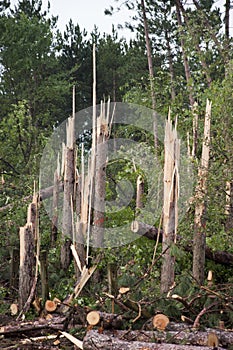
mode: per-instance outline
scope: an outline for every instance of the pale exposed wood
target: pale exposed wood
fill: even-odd
[[[119,289],[119,293],[121,294],[125,294],[129,292],[130,290],[130,288],[128,287],[122,287]]]
[[[97,325],[101,326],[104,330],[109,329],[114,329],[118,330],[123,328],[125,318],[124,317],[124,316],[111,313],[109,313],[98,311],[92,311],[87,314],[86,319],[89,325],[93,326],[97,326]]]
[[[96,247],[103,247],[104,241],[104,229],[105,211],[106,177],[107,157],[108,145],[107,141],[109,137],[109,126],[107,122],[107,117],[105,114],[105,103],[101,102],[101,106],[100,115],[97,119],[96,142],[95,165],[95,170],[94,193],[94,201],[93,230],[93,245]]]
[[[74,291],[74,295],[76,299],[82,290],[84,286],[85,286],[89,279],[92,275],[96,269],[97,267],[97,265],[95,265],[91,267],[88,269],[85,265],[82,271],[82,275],[81,275],[80,279],[75,287]]]
[[[167,122],[166,120],[164,146],[165,155],[164,172],[164,188],[163,211],[163,235],[162,248],[165,253],[164,254],[162,262],[161,277],[161,293],[169,292],[168,291],[174,283],[175,269],[175,257],[171,252],[171,248],[176,242],[176,234],[178,222],[178,208],[179,186],[179,170],[180,148],[180,140],[178,139],[176,127],[176,124],[174,129],[169,114]]]
[[[54,312],[57,308],[57,303],[51,300],[47,300],[45,303],[45,307],[46,311],[50,312]]]
[[[205,221],[204,217],[205,211],[205,198],[207,190],[208,169],[209,165],[210,143],[210,129],[211,107],[211,102],[207,99],[206,107],[204,127],[204,134],[202,146],[202,151],[201,162],[198,171],[198,181],[196,189],[196,193],[195,197],[196,201],[195,209],[194,222],[193,250],[193,275],[197,282],[202,285],[204,281],[205,254],[206,243],[205,232],[204,228],[205,226]]]
[[[98,324],[100,320],[100,315],[98,311],[92,311],[88,313],[86,317],[87,321],[89,325],[93,325],[94,326]]]
[[[170,321],[169,322],[169,318],[166,315],[162,314],[158,314],[154,316],[153,319],[152,323],[154,327],[155,328],[159,330],[165,330]]]
[[[40,313],[42,309],[42,305],[41,304],[42,298],[40,298],[36,297],[32,304],[34,307],[38,315]]]
[[[138,221],[137,222],[136,220],[131,223],[131,231],[141,236],[144,236],[152,240],[157,240],[158,230],[157,228],[151,225]],[[161,229],[160,234],[160,240],[162,240],[162,235],[163,233]]]
[[[142,177],[143,176],[138,176],[137,180],[137,184],[136,199],[136,210],[138,209],[142,209],[143,207],[143,203],[144,187],[144,181]]]
[[[61,247],[61,266],[64,271],[69,267],[71,259],[71,253],[70,249],[71,239],[73,232],[73,203],[74,195],[75,173],[75,140],[74,135],[75,121],[75,117],[69,117],[67,122],[66,129],[66,142],[64,160],[64,188],[63,203],[62,226],[62,237],[63,243]]]
[[[212,332],[208,334],[208,339],[207,344],[208,346],[213,348],[217,348],[219,344],[218,338],[216,334],[217,333]]]
[[[60,333],[65,336],[68,339],[80,349],[84,349],[83,346],[83,342],[73,336],[68,333],[63,331],[63,332]]]
[[[11,303],[10,309],[12,317],[13,316],[17,315],[18,313],[18,304],[14,303],[12,305]]]

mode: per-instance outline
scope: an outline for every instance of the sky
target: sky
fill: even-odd
[[[100,33],[112,33],[112,27],[113,23],[117,30],[117,25],[120,24],[124,25],[125,22],[130,21],[131,11],[128,11],[123,5],[120,12],[116,13],[112,16],[106,16],[103,11],[111,6],[116,6],[115,0],[50,0],[50,6],[51,4],[50,12],[54,15],[58,15],[58,28],[63,32],[71,17],[74,24],[79,24],[81,30],[86,29],[89,34],[93,31],[95,25],[97,26]],[[126,29],[121,29],[123,30],[119,30],[119,36],[128,39],[135,36],[131,31]]]
[[[79,24],[81,30],[86,29],[89,34],[93,31],[95,24],[102,35],[104,32],[110,34],[112,33],[112,25],[114,24],[116,30],[118,24],[124,25],[125,22],[131,22],[130,16],[131,18],[135,13],[127,10],[123,5],[119,13],[115,12],[112,16],[107,16],[104,14],[104,10],[112,5],[114,7],[120,3],[125,2],[122,0],[118,4],[113,0],[50,0],[50,13],[54,15],[58,15],[58,28],[63,32],[71,17],[74,24]],[[128,40],[135,37],[135,34],[130,31],[131,30],[123,29],[118,31],[120,37],[124,37]],[[216,0],[215,5],[221,6],[221,12],[224,12],[224,8],[225,0]],[[19,1],[15,0],[11,0],[12,4],[15,4]],[[47,3],[47,0],[43,0],[43,3],[46,7]],[[233,31],[233,29],[231,26],[231,36]],[[232,20],[232,11],[231,12],[231,22]]]

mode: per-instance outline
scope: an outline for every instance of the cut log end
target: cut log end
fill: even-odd
[[[155,328],[159,330],[165,330],[170,321],[169,320],[169,319],[166,315],[162,314],[157,314],[157,315],[153,317],[153,319],[152,323],[154,327]]]
[[[219,343],[218,338],[216,334],[217,333],[212,332],[208,334],[208,339],[207,344],[208,346],[213,348],[217,348]]]
[[[51,300],[47,300],[45,304],[45,307],[46,311],[50,312],[54,312],[55,311],[57,307],[57,303]]]
[[[12,317],[13,316],[17,315],[18,313],[18,304],[14,303],[12,305],[11,303],[10,309]]]
[[[88,324],[94,326],[98,324],[100,320],[100,315],[98,311],[92,311],[88,313],[86,317]]]

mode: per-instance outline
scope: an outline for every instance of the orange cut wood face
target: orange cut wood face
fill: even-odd
[[[159,330],[165,330],[170,321],[169,322],[169,318],[166,315],[162,314],[158,314],[155,316],[154,317],[152,322],[154,327],[155,328]]]

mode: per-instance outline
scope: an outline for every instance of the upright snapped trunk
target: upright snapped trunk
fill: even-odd
[[[165,139],[164,143],[165,151],[164,178],[164,194],[163,217],[163,232],[162,249],[164,253],[163,256],[161,274],[161,293],[166,293],[174,285],[175,267],[175,257],[172,248],[176,241],[176,235],[178,219],[178,207],[179,185],[179,173],[180,141],[177,136],[177,130],[172,128],[172,123],[169,116],[168,120],[166,122],[165,135]]]
[[[95,247],[103,247],[104,241],[104,237],[105,203],[105,193],[106,177],[107,155],[107,143],[108,133],[109,133],[107,120],[106,120],[104,115],[104,111],[101,111],[101,115],[97,120],[97,140],[95,166],[94,196],[94,207],[93,230],[93,243]]]
[[[211,107],[211,103],[207,100],[205,117],[204,134],[203,142],[202,147],[202,151],[201,162],[198,171],[198,184],[197,184],[195,197],[196,201],[194,221],[193,251],[193,276],[198,283],[202,285],[204,281],[205,255],[206,244],[205,225],[205,214],[206,208],[205,199],[207,191],[207,184],[209,163],[210,143],[210,129]]]
[[[71,251],[70,247],[71,243],[71,238],[73,238],[74,231],[73,224],[73,207],[74,193],[75,171],[75,160],[74,137],[74,117],[69,117],[67,125],[67,142],[65,147],[64,162],[64,190],[63,205],[62,228],[62,235],[61,258],[61,266],[64,271],[69,267],[71,260]]]

